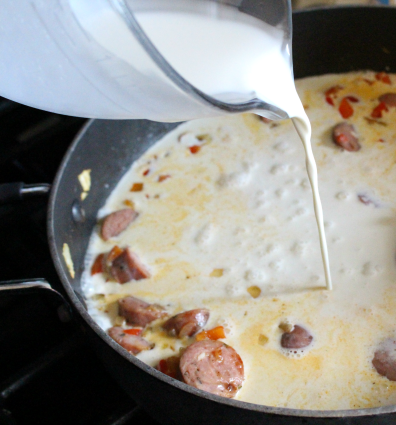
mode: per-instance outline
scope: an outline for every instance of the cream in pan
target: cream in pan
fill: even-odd
[[[396,384],[378,373],[372,365],[374,354],[382,346],[394,347],[387,339],[395,337],[396,279],[395,250],[396,243],[395,194],[395,108],[388,102],[386,109],[378,99],[384,93],[396,91],[385,76],[368,72],[310,78],[298,81],[297,88],[313,128],[312,144],[320,172],[319,180],[326,217],[326,228],[334,285],[333,291],[323,290],[322,265],[310,186],[306,175],[303,150],[291,122],[263,122],[253,115],[201,120],[182,124],[156,144],[132,165],[100,211],[99,218],[129,206],[140,215],[118,236],[104,241],[95,229],[87,255],[84,289],[92,316],[106,330],[117,324],[130,329],[118,314],[117,299],[132,295],[147,302],[161,304],[170,316],[190,309],[205,308],[211,312],[205,330],[223,326],[226,337],[219,340],[233,347],[243,360],[246,377],[235,399],[268,405],[310,409],[338,409],[371,407],[396,403]],[[90,274],[91,266],[98,254],[109,252],[115,245],[132,247],[151,277],[122,284],[110,280],[102,273]],[[196,337],[177,338],[167,335],[162,326],[167,317],[149,323],[142,335],[154,348],[136,354],[140,359],[153,366],[194,342]],[[331,136],[332,128],[343,120],[355,126],[361,150],[349,152],[335,145]],[[287,324],[303,326],[314,339],[304,350],[284,350],[279,344]],[[345,105],[352,109],[352,115],[345,119],[339,114],[348,112]]]

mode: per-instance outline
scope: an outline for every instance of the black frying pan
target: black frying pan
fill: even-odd
[[[341,411],[312,411],[267,407],[223,398],[195,389],[164,375],[143,363],[127,352],[103,332],[86,312],[80,282],[89,237],[96,222],[96,214],[116,184],[132,163],[147,149],[178,124],[163,124],[141,120],[131,121],[103,121],[96,120],[88,123],[79,134],[63,161],[52,189],[48,218],[49,241],[53,259],[69,299],[96,351],[110,372],[133,398],[161,423],[197,425],[207,424],[222,425],[250,424],[387,424],[396,423],[396,405],[381,408]],[[293,17],[294,31],[294,66],[296,78],[315,75],[366,69],[396,72],[396,9],[377,7],[346,7],[296,12]],[[88,196],[84,201],[80,201],[81,187],[76,177],[85,169],[91,169],[92,186]],[[71,277],[62,255],[62,248],[66,242],[70,248],[75,270],[75,278]]]

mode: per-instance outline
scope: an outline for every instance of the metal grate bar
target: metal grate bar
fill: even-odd
[[[48,351],[42,356],[35,361],[25,367],[5,381],[0,384],[0,397],[4,400],[6,399],[22,387],[31,381],[42,372],[65,357],[84,343],[80,334],[76,333],[55,347]]]
[[[115,412],[103,422],[99,425],[124,425],[130,423],[133,419],[135,417],[141,412],[141,409],[136,406],[126,412],[125,413],[125,409],[117,412],[118,411]]]

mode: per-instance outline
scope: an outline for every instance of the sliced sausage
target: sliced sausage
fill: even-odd
[[[345,122],[338,124],[334,127],[332,131],[332,135],[334,143],[346,150],[351,152],[360,150],[361,146],[360,147],[359,141],[356,134],[354,126],[348,123]]]
[[[312,343],[313,337],[308,331],[299,325],[295,325],[291,331],[283,333],[281,339],[281,347],[289,349],[299,349],[304,348],[308,346]]]
[[[379,97],[379,101],[385,103],[387,106],[392,107],[396,107],[396,93],[385,93]]]
[[[182,380],[180,369],[180,357],[178,356],[172,356],[165,359],[160,360],[156,368],[156,369],[165,374],[173,378],[180,380]]]
[[[150,277],[150,273],[140,260],[136,254],[129,249],[131,248],[125,248],[120,255],[117,256],[112,262],[110,268],[110,274],[116,281],[120,283],[124,283],[128,282],[132,280],[139,280],[144,279]]]
[[[157,319],[165,317],[167,314],[162,307],[156,304],[150,304],[144,301],[139,299],[132,296],[129,296],[118,300],[119,310],[119,315],[125,318],[128,324],[133,325],[144,327],[148,324]]]
[[[208,320],[210,315],[209,310],[201,308],[203,309],[196,309],[183,312],[172,317],[166,321],[163,327],[171,336],[176,336],[181,338],[186,337],[190,337],[201,330],[206,324]]]
[[[381,375],[392,381],[396,381],[396,341],[392,339],[387,339],[380,344],[379,348],[375,353],[373,358],[372,363],[377,372]]]
[[[142,351],[152,349],[154,346],[154,344],[150,343],[143,338],[139,336],[135,335],[131,335],[124,333],[124,329],[120,327],[113,327],[108,330],[109,336],[114,339],[117,343],[127,350],[133,354],[137,354]]]
[[[129,224],[135,220],[138,215],[138,213],[131,208],[127,208],[112,213],[106,216],[102,224],[101,230],[101,234],[102,238],[106,241],[113,237],[117,236],[128,227]]]
[[[196,342],[189,346],[183,354],[180,361],[180,369],[184,380],[187,384],[211,393],[229,398],[233,398],[241,387],[244,379],[244,366],[242,360],[233,348],[220,341],[205,340]]]

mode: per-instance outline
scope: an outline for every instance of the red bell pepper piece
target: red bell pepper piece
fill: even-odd
[[[354,112],[354,111],[351,105],[346,97],[344,97],[341,102],[339,107],[339,111],[341,115],[344,119],[346,119],[352,116]]]

